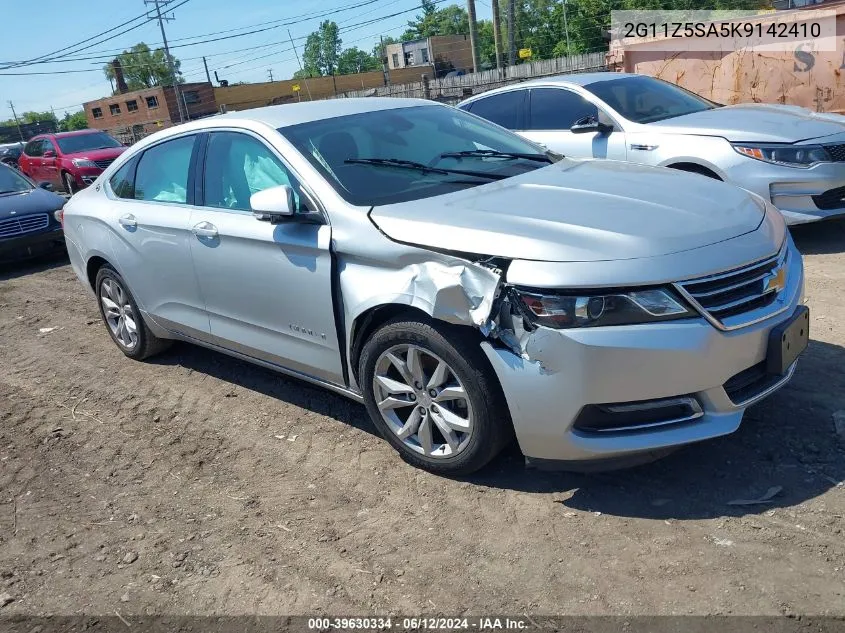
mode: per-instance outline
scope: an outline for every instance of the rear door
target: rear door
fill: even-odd
[[[37,182],[44,180],[40,177],[41,171],[41,163],[43,151],[42,138],[36,138],[27,143],[19,160],[19,164],[21,171]]]
[[[113,199],[111,223],[112,245],[119,269],[142,310],[152,315],[157,322],[170,330],[201,340],[209,339],[209,323],[192,263],[190,221],[193,198],[193,166],[198,148],[199,135],[191,134],[178,137],[153,145],[123,165],[109,181],[109,195]]]
[[[540,143],[557,152],[576,158],[596,158],[620,160],[626,160],[626,147],[624,133],[617,125],[612,133],[600,133],[596,132],[575,134],[569,130],[576,121],[589,117],[612,124],[612,120],[594,104],[575,92],[564,88],[531,88],[529,98],[527,124],[527,129],[521,133],[528,139]]]
[[[260,190],[287,184],[293,188],[299,210],[318,210],[314,198],[304,191],[300,179],[267,140],[250,132],[233,130],[209,132],[204,164],[201,172],[202,200],[191,212],[191,226],[197,233],[190,238],[194,264],[208,313],[214,343],[226,348],[332,382],[341,383],[343,379],[332,296],[331,226],[326,223],[304,223],[295,217],[275,225],[254,218],[249,197]]]

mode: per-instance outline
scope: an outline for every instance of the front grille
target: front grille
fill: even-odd
[[[97,167],[101,169],[105,169],[111,165],[114,161],[115,159],[113,158],[111,159],[97,160],[93,161],[97,166]]]
[[[839,208],[845,208],[845,186],[828,190],[820,195],[811,196],[815,204],[820,210],[831,210]]]
[[[729,379],[723,386],[729,398],[733,404],[739,406],[753,399],[766,391],[785,378],[782,376],[768,373],[766,360],[738,373]]]
[[[49,223],[49,218],[48,214],[37,214],[33,215],[29,215],[18,218],[14,218],[0,220],[0,238],[6,238],[13,237],[27,233],[34,232],[46,228]]]
[[[677,284],[705,311],[720,322],[727,318],[769,306],[776,300],[778,292],[775,288],[767,289],[768,281],[785,262],[785,256],[778,255],[748,266],[725,273],[710,276]]]
[[[845,162],[845,144],[837,144],[835,145],[824,145],[824,147],[828,152],[831,156],[834,161],[839,162]]]

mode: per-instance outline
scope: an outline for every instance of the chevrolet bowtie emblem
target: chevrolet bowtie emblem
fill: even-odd
[[[764,279],[764,293],[773,292],[780,292],[786,287],[786,272],[784,267],[782,267]]]

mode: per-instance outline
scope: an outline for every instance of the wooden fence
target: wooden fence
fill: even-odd
[[[426,98],[450,103],[454,103],[470,96],[498,87],[539,77],[566,74],[603,71],[607,70],[605,52],[596,52],[587,54],[568,56],[532,62],[499,69],[495,69],[458,76],[438,79],[421,77],[421,81],[401,84],[393,84],[338,94],[336,98],[382,96]]]

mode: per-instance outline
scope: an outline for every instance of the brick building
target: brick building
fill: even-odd
[[[155,131],[181,123],[175,88],[159,86],[142,90],[121,92],[112,96],[85,103],[84,107],[89,127],[106,131],[120,140],[126,142],[133,142]],[[180,84],[179,89],[183,103],[183,112],[187,112],[186,120],[192,120],[217,113],[218,109],[212,84],[206,82]]]
[[[474,72],[471,47],[468,35],[447,35],[445,36],[431,36],[427,38],[392,44],[385,46],[384,54],[387,59],[388,68],[392,70],[417,66],[434,65],[436,76],[440,77],[453,70],[462,70],[466,72]]]

